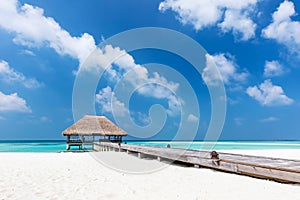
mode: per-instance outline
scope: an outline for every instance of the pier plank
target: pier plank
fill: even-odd
[[[117,149],[121,151],[134,152],[143,157],[148,155],[157,157],[159,160],[164,159],[172,160],[203,167],[213,168],[214,169],[253,176],[263,178],[275,180],[283,182],[287,182],[300,183],[300,160],[293,160],[260,156],[256,156],[227,153],[219,153],[219,159],[217,160],[211,159],[211,151],[189,150],[185,149],[160,147],[136,145],[120,144],[105,142],[95,142],[93,146],[94,150],[99,151],[106,147]]]

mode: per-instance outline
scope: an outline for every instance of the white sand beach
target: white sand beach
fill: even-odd
[[[266,180],[259,179],[202,168],[187,167],[172,165],[164,167],[162,169],[152,173],[136,174],[131,174],[116,171],[101,164],[89,153],[0,153],[0,199],[94,199],[188,199],[215,200],[220,199],[241,200],[252,199],[277,200],[288,199],[295,200],[300,199],[300,185],[294,184],[284,184]],[[136,166],[141,166],[154,167],[167,165],[165,163],[147,159],[141,159],[125,153],[111,152],[101,152],[100,156],[113,158],[121,164],[128,162]],[[259,151],[233,151],[239,153],[261,155],[271,155],[286,158],[300,159],[300,150],[277,150]]]

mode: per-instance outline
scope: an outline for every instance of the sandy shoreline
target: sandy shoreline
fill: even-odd
[[[276,199],[280,200],[285,199],[300,199],[300,185],[285,184],[238,175],[220,172],[209,169],[177,166],[173,165],[169,166],[156,160],[140,159],[125,153],[109,152],[101,152],[99,156],[108,157],[112,157],[119,161],[119,164],[128,162],[136,166],[162,166],[163,168],[153,173],[146,173],[137,175],[113,170],[100,163],[88,153],[0,153],[0,157],[1,163],[0,168],[1,172],[0,179],[0,199],[199,199],[203,200],[208,199],[229,199],[233,200],[238,199]],[[238,153],[266,156],[272,156],[295,159],[300,159],[300,150],[272,150],[258,151],[238,151]],[[225,151],[228,152],[233,152],[237,153],[237,151]]]

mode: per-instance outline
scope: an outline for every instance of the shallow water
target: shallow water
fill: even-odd
[[[195,142],[179,141],[127,141],[127,144],[146,145],[151,146],[155,146],[166,147],[168,143],[173,148],[185,148],[199,150],[204,149],[227,150],[256,150],[279,149],[300,149],[300,141],[225,141],[211,142],[193,141]],[[0,141],[0,152],[58,152],[66,150],[66,144],[64,140],[53,140],[51,141]],[[88,150],[90,150],[91,146],[84,147]],[[79,149],[76,147],[71,147],[74,149]]]
[[[196,141],[192,142],[182,141],[170,141],[172,142],[164,141],[156,141],[152,142],[140,141],[129,141],[131,142],[127,142],[127,144],[136,144],[154,146],[166,147],[169,143],[170,144],[172,148],[182,148],[198,150],[204,149],[227,150],[257,150],[278,149],[300,149],[300,141],[226,141],[210,142]]]

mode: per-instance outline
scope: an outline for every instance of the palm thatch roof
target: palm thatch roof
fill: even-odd
[[[104,116],[92,116],[86,115],[71,126],[62,132],[63,137],[64,136],[73,136],[77,135],[84,136],[125,136],[127,135],[125,131],[120,128]]]

